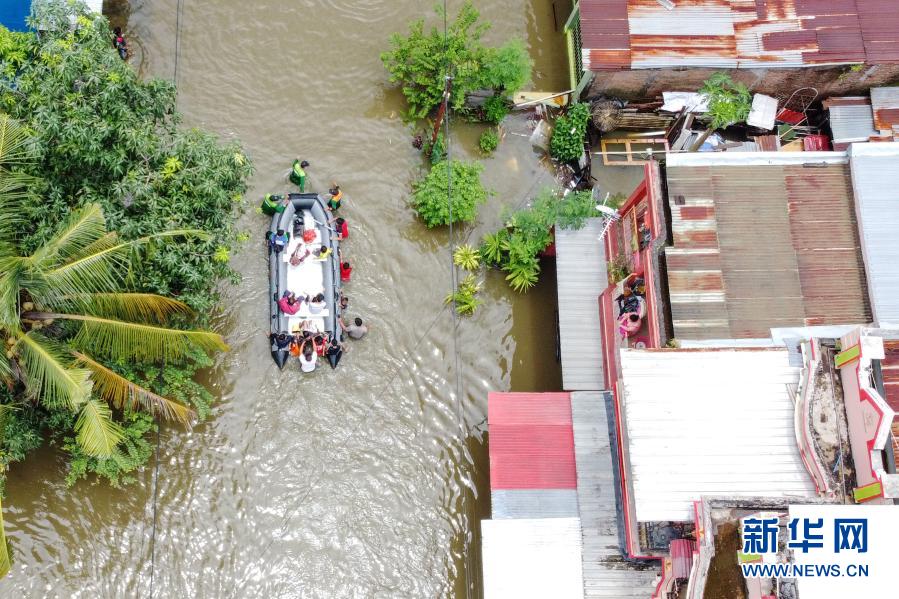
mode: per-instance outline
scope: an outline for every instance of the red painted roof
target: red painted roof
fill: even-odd
[[[570,399],[569,393],[489,393],[488,398],[488,423],[491,490],[538,489],[576,489],[576,473]]]

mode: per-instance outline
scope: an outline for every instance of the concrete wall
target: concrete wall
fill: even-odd
[[[866,95],[868,88],[899,83],[899,64],[884,64],[865,67],[853,73],[848,66],[775,69],[733,69],[727,71],[734,80],[745,83],[752,91],[775,96],[787,96],[800,87],[815,87],[819,92],[820,97],[839,95]],[[587,97],[603,95],[635,100],[658,98],[663,91],[693,91],[699,88],[708,77],[721,69],[694,68],[673,68],[620,71],[596,72],[593,82],[588,88]]]

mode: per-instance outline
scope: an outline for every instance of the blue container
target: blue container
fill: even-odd
[[[30,14],[31,0],[0,0],[0,24],[12,30],[23,31],[27,29],[25,18]]]

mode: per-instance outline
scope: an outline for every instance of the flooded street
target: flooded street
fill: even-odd
[[[136,66],[143,74],[172,78],[177,70],[180,109],[186,122],[242,141],[257,168],[241,223],[251,240],[232,260],[243,282],[223,288],[223,313],[216,321],[232,348],[207,376],[218,400],[209,419],[189,432],[162,429],[157,500],[154,514],[154,462],[137,474],[137,483],[120,490],[83,482],[67,490],[60,461],[47,449],[10,471],[5,516],[16,559],[11,574],[0,583],[1,597],[410,597],[466,597],[467,583],[480,596],[478,554],[465,558],[466,539],[475,520],[489,513],[485,440],[486,395],[489,390],[547,390],[561,386],[555,355],[555,277],[550,264],[539,287],[524,297],[509,290],[500,273],[488,273],[480,311],[457,325],[442,301],[451,288],[448,232],[426,230],[406,204],[410,184],[424,164],[410,142],[413,130],[401,120],[402,96],[388,87],[379,57],[393,31],[405,31],[410,20],[431,14],[431,3],[409,0],[184,0],[180,16],[177,0],[135,0],[127,17]],[[309,176],[315,191],[337,180],[346,194],[343,211],[351,226],[343,251],[355,268],[347,290],[350,317],[360,316],[371,325],[370,336],[352,344],[339,369],[302,377],[294,363],[280,373],[268,354],[268,262],[261,243],[268,221],[253,211],[263,193],[286,191],[288,166],[297,155],[310,161]],[[482,16],[495,24],[486,41],[499,44],[513,34],[525,38],[535,60],[535,90],[567,90],[563,37],[554,31],[553,0],[479,0]],[[508,125],[507,140],[486,164],[485,183],[496,192],[474,227],[456,229],[457,241],[497,228],[503,208],[513,208],[551,181],[521,136],[527,131],[520,119]],[[452,152],[473,156],[479,126],[459,124]],[[556,1],[557,22],[567,19],[568,1]],[[176,29],[181,20],[180,53],[176,61]]]

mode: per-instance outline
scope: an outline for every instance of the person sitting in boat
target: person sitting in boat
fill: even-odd
[[[271,237],[270,242],[271,247],[277,254],[286,248],[289,242],[290,237],[289,233],[287,233],[282,229],[278,229],[275,235]]]
[[[330,198],[327,203],[329,211],[335,211],[339,210],[341,203],[343,194],[339,187],[336,183],[332,183],[333,187],[329,190]]]
[[[301,244],[297,246],[290,258],[289,262],[291,266],[299,266],[312,254],[306,246]]]
[[[275,214],[279,214],[284,212],[288,203],[288,200],[285,196],[276,194],[266,194],[263,199],[261,206],[262,213],[272,217]]]
[[[319,249],[314,252],[315,256],[320,260],[326,260],[331,254],[331,249],[325,245],[322,245]]]
[[[313,337],[309,337],[303,341],[300,350],[299,360],[301,367],[301,371],[305,373],[313,372],[315,370],[317,361],[317,347]]]
[[[288,349],[294,341],[294,337],[283,331],[276,335],[270,334],[270,338],[271,337],[278,350]]]
[[[299,187],[300,193],[304,193],[305,191],[306,174],[305,169],[310,166],[309,162],[298,158],[294,161],[290,175],[290,181]]]
[[[309,313],[313,315],[321,314],[326,306],[324,294],[320,293],[310,300],[307,305]]]
[[[294,315],[301,309],[302,303],[302,299],[298,299],[294,293],[290,291],[285,291],[281,298],[278,301],[278,306],[282,312],[288,315]]]
[[[316,346],[316,351],[317,355],[323,357],[327,349],[329,342],[325,334],[324,333],[320,333],[313,336],[313,339]]]
[[[337,338],[333,337],[330,342],[325,353],[332,368],[336,368],[337,365],[344,352],[344,348]]]
[[[344,218],[340,217],[336,217],[329,220],[328,223],[336,226],[334,227],[336,239],[341,241],[349,237],[348,223]]]

